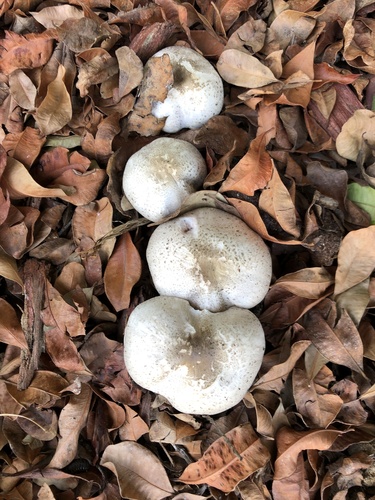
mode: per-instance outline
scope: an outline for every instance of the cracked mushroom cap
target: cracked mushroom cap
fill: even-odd
[[[262,362],[265,346],[264,332],[260,323],[254,314],[247,310],[234,307],[223,312],[213,313],[206,310],[196,310],[185,300],[173,297],[159,297],[144,302],[134,309],[125,328],[124,347],[125,364],[133,380],[142,387],[165,397],[180,412],[196,414],[215,414],[225,411],[241,401],[255,378]]]
[[[155,287],[159,294],[187,299],[195,308],[213,311],[221,311],[233,306],[249,309],[262,301],[268,290],[272,273],[272,265],[270,253],[262,238],[237,217],[215,208],[198,208],[158,226],[151,236],[147,248],[146,257]]]
[[[186,141],[165,137],[156,139],[142,148],[130,157],[126,164],[123,176],[123,190],[125,195],[135,209],[143,216],[154,222],[158,221],[172,214],[180,207],[183,200],[202,186],[207,170],[205,161],[196,147]]]
[[[185,128],[196,129],[202,126],[211,118],[220,113],[224,102],[224,90],[221,78],[212,65],[202,56],[192,49],[181,46],[165,47],[152,57],[159,57],[168,53],[172,67],[174,81],[164,101],[153,103],[152,114],[159,119],[166,118],[163,131],[167,133],[173,133]]]

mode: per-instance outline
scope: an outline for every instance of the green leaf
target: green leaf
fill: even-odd
[[[371,220],[371,224],[375,224],[375,189],[370,186],[363,186],[355,182],[348,185],[347,195],[349,200],[353,201],[355,203],[368,213],[370,214]]]

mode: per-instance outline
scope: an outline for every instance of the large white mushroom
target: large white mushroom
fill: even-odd
[[[123,176],[123,192],[133,207],[143,216],[154,222],[159,221],[172,214],[178,209],[185,198],[202,186],[207,170],[205,161],[196,147],[186,141],[165,137],[156,139],[131,156],[126,164]]]
[[[132,313],[125,329],[124,346],[125,365],[134,381],[144,388],[163,395],[179,412],[198,414],[215,414],[225,411],[240,402],[253,382],[262,362],[265,345],[264,333],[261,324],[254,314],[247,310],[233,307],[223,312],[213,313],[206,310],[196,310],[185,300],[173,297],[158,297],[149,300],[136,307]]]
[[[232,306],[250,308],[261,302],[268,290],[272,273],[272,264],[268,248],[259,235],[252,230],[241,220],[235,216],[214,208],[198,208],[158,226],[149,239],[146,256],[154,285],[159,294],[187,299],[195,308],[213,311],[222,311]]]
[[[164,101],[153,103],[152,114],[159,119],[166,118],[163,132],[174,133],[184,128],[196,129],[202,126],[211,118],[220,113],[224,102],[224,92],[221,78],[214,68],[205,58],[195,51],[189,48],[181,46],[165,47],[152,57],[159,57],[168,53],[172,67],[174,81]]]

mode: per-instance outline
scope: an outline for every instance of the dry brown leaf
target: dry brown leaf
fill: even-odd
[[[297,361],[311,344],[311,340],[301,340],[294,343],[291,347],[289,356],[285,362],[273,366],[262,376],[254,383],[252,389],[254,390],[263,389],[272,390],[278,393],[280,393],[284,386],[285,381],[289,374],[293,369]]]
[[[277,170],[272,161],[273,168],[272,171],[272,175],[265,189],[261,192],[259,200],[259,208],[265,211],[279,223],[282,229],[296,238],[299,238],[300,234],[300,229],[298,226],[297,214],[295,206],[290,194],[284,183],[283,183]]]
[[[327,428],[337,416],[343,405],[343,400],[338,396],[327,389],[323,392],[316,382],[308,378],[306,371],[298,368],[294,368],[292,377],[293,383],[293,395],[298,412],[303,416],[309,428]]]
[[[117,312],[118,311],[128,308],[130,303],[130,296],[133,286],[137,283],[141,276],[142,264],[138,251],[133,242],[129,233],[125,233],[120,237],[112,254],[107,264],[104,274],[104,284],[106,295]]]
[[[48,409],[43,410],[31,407],[22,412],[17,420],[18,424],[24,432],[36,439],[40,439],[42,441],[49,441],[55,438],[57,434],[57,427],[58,419],[55,411]]]
[[[251,141],[250,146],[248,151],[234,167],[230,172],[229,176],[222,184],[219,192],[236,191],[247,195],[252,196],[256,190],[265,188],[271,178],[274,167],[272,159],[265,148],[267,137],[266,132],[259,135]]]
[[[375,226],[369,226],[369,227],[349,232],[342,240],[338,255],[338,264],[335,276],[335,284],[334,293],[336,297],[342,293],[357,285],[368,278],[369,278],[375,267],[375,247],[374,243],[375,235]]]
[[[121,441],[138,441],[141,436],[149,432],[149,428],[145,421],[129,406],[125,404],[126,419],[123,425],[119,429],[119,434]]]
[[[316,299],[325,294],[327,290],[334,282],[332,275],[323,267],[317,267],[313,268],[305,268],[295,272],[287,274],[278,279],[272,286],[272,288],[281,287],[296,295],[311,299]]]
[[[173,489],[163,466],[156,456],[140,444],[129,441],[125,441],[114,445],[110,445],[105,449],[100,462],[101,465],[109,469],[116,475],[122,497],[129,498],[136,500],[143,500],[146,498],[150,500],[160,500],[174,493]]]
[[[64,78],[66,71],[63,65],[59,65],[56,77],[47,87],[47,93],[44,99],[37,109],[35,115],[36,123],[43,134],[48,135],[55,133],[64,127],[72,118],[72,106],[70,94],[68,92],[64,82]]]
[[[267,53],[274,50],[285,49],[291,42],[298,45],[306,42],[316,25],[316,20],[308,14],[291,9],[287,9],[280,13],[271,24],[269,28],[269,32],[266,41]]]
[[[269,84],[278,82],[278,80],[269,68],[263,64],[255,57],[241,50],[231,49],[226,49],[221,54],[217,63],[217,69],[222,78],[227,82],[240,87],[251,88],[258,88]]]
[[[297,431],[287,427],[282,427],[277,434],[276,438],[278,450],[278,455],[275,464],[275,470],[274,479],[278,480],[291,476],[295,471],[297,466],[299,454],[304,450],[325,450],[329,449],[337,438],[346,431],[326,429],[321,429],[306,431]]]
[[[223,25],[226,31],[231,27],[238,18],[241,12],[246,11],[252,6],[256,3],[256,0],[220,0],[217,3],[217,7],[220,14]]]
[[[7,302],[4,299],[0,298],[0,341],[6,344],[9,344],[24,349],[29,349],[19,320],[12,306]]]
[[[118,73],[118,62],[116,58],[111,56],[108,52],[104,51],[94,57],[88,61],[83,63],[79,68],[78,79],[76,86],[80,92],[80,96],[83,97],[89,93],[89,89],[91,85],[103,83]]]
[[[20,162],[29,169],[39,155],[40,155],[41,149],[44,144],[46,139],[40,131],[30,127],[26,127],[22,132],[15,134],[7,134],[3,142],[3,146],[9,155]]]
[[[234,489],[238,483],[266,465],[270,459],[270,455],[268,450],[262,443],[250,424],[244,424],[236,427],[217,440],[206,450],[201,459],[187,467],[179,478],[179,481],[189,484],[199,484],[206,483],[224,492],[228,493]]]
[[[79,394],[70,396],[69,401],[61,411],[58,424],[60,437],[56,449],[55,453],[49,465],[50,468],[54,468],[61,469],[70,463],[75,457],[77,452],[79,436],[82,429],[86,426],[88,413],[89,412],[92,395],[92,389],[86,384],[82,384],[81,391]]]
[[[151,441],[156,442],[179,444],[183,444],[189,438],[197,434],[198,431],[194,429],[191,425],[180,420],[175,420],[166,413],[164,412],[157,412],[155,415],[155,420],[151,426],[149,432],[149,437]]]
[[[345,366],[363,375],[363,345],[357,329],[346,311],[343,310],[339,319],[336,319],[336,312],[335,303],[328,299],[326,299],[304,315],[303,322],[308,337],[323,356],[332,362]]]

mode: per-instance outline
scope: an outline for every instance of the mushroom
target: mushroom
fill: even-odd
[[[156,139],[131,156],[126,164],[123,176],[123,190],[127,198],[134,208],[143,216],[154,222],[158,221],[172,214],[180,207],[183,200],[201,186],[207,173],[207,169],[205,161],[196,147],[186,141],[165,137]]]
[[[185,128],[196,129],[202,126],[211,118],[220,113],[224,102],[224,92],[221,78],[212,65],[202,56],[192,49],[182,46],[165,47],[152,57],[160,57],[165,54],[169,56],[172,67],[174,81],[172,86],[169,90],[166,99],[162,102],[154,102],[151,113],[158,119],[166,118],[163,132],[173,133]]]
[[[148,300],[137,306],[131,314],[125,329],[124,344],[125,364],[132,379],[142,387],[165,397],[179,412],[197,414],[216,414],[224,411],[239,403],[246,393],[256,376],[261,364],[265,347],[264,333],[261,324],[254,314],[247,310],[233,307],[223,312],[213,313],[206,310],[196,310],[184,299],[159,296]]]
[[[154,285],[159,294],[187,299],[195,308],[213,311],[221,311],[233,306],[249,309],[261,302],[268,290],[272,273],[271,257],[268,248],[261,237],[236,216],[215,208],[198,208],[158,226],[151,236],[147,247],[146,256]]]

